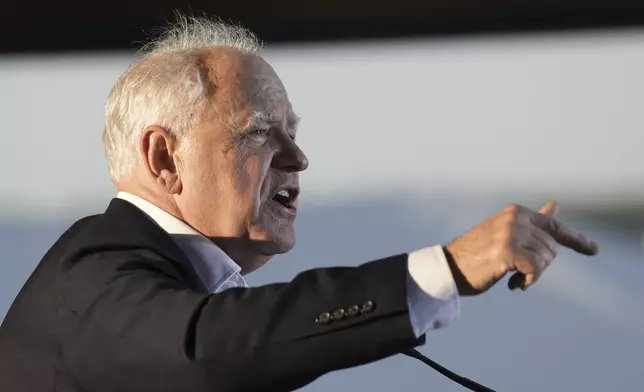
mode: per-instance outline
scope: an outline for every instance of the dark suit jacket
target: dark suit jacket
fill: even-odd
[[[136,207],[121,199],[114,199],[105,213],[85,218],[75,223],[49,250],[19,293],[0,328],[0,392],[29,392],[226,391],[266,390],[277,391],[296,389],[331,371],[372,362],[421,344],[423,339],[416,339],[410,324],[406,299],[407,254],[400,255],[367,263],[355,268],[336,267],[311,270],[302,273],[289,283],[250,288],[233,288],[218,294],[204,293],[194,286],[183,254],[167,233]]]

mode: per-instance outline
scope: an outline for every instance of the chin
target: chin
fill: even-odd
[[[267,241],[263,242],[262,245],[263,254],[269,256],[286,253],[293,249],[295,244],[295,240],[293,236],[290,236],[290,238],[281,238],[276,236]]]
[[[276,242],[276,246],[277,250],[275,254],[282,254],[286,253],[290,251],[294,248],[295,244],[295,243],[294,239],[290,241]]]
[[[262,235],[255,237],[254,239],[251,237],[252,242],[258,251],[258,253],[268,256],[286,253],[293,249],[295,242],[295,235],[293,229],[281,227],[276,230],[262,230]]]
[[[273,256],[286,253],[294,247],[295,241],[293,236],[287,237],[266,237],[262,236],[261,238],[255,238],[251,237],[250,244],[246,244],[244,254],[247,256],[239,258],[235,261],[239,260],[238,264],[242,267],[242,274],[248,274],[260,268],[269,262]],[[249,254],[254,256],[252,257],[248,257]]]

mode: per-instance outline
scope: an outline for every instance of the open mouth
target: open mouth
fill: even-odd
[[[272,200],[278,203],[287,208],[292,209],[296,208],[295,204],[299,191],[297,188],[282,188],[273,196]]]

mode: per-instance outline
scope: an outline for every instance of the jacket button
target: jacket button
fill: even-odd
[[[345,314],[345,310],[341,308],[339,308],[333,312],[333,319],[336,320],[340,320],[344,318]]]
[[[352,306],[348,307],[346,314],[348,316],[355,316],[359,314],[359,309],[358,305],[350,305]]]
[[[360,309],[360,313],[362,313],[362,314],[371,312],[373,310],[375,306],[373,302],[372,301],[368,301],[364,303]]]
[[[329,312],[325,312],[318,315],[318,316],[315,321],[318,324],[328,324],[331,320],[332,318],[330,313]]]

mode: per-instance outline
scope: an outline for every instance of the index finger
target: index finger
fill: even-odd
[[[565,225],[553,217],[535,213],[531,217],[531,221],[549,234],[561,245],[574,250],[579,253],[587,255],[594,255],[598,253],[598,244],[590,239]]]

